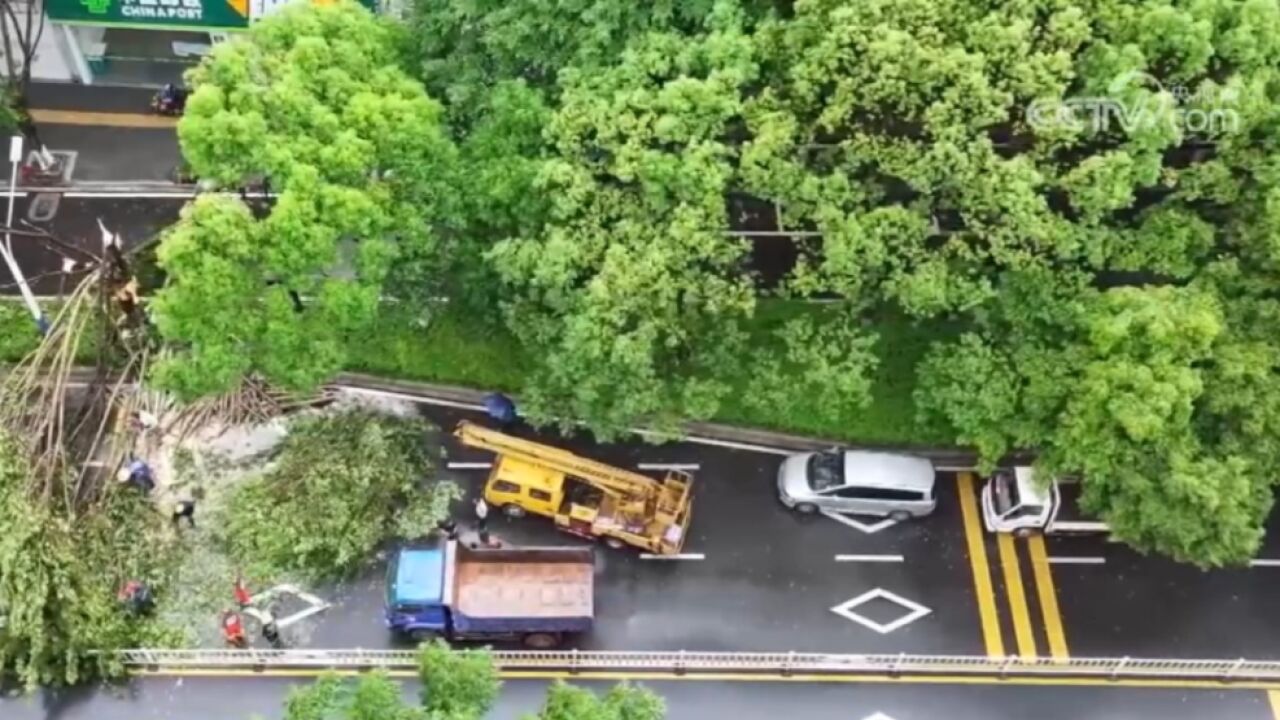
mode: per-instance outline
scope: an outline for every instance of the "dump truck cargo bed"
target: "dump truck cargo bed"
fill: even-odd
[[[594,612],[593,599],[594,574],[593,555],[590,548],[547,548],[471,549],[459,544],[452,544],[449,551],[455,555],[446,565],[453,575],[447,581],[455,613],[454,622],[461,632],[580,632],[589,629]]]

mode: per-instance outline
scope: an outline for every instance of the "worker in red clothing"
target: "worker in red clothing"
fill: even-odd
[[[236,603],[242,608],[248,606],[252,600],[252,596],[248,591],[241,576],[237,576],[234,586],[233,593]]]
[[[118,600],[126,610],[135,615],[146,615],[154,608],[154,602],[149,586],[137,580],[129,580],[118,591]]]
[[[224,639],[229,646],[237,648],[243,648],[247,645],[242,621],[239,614],[230,610],[225,610],[222,615],[221,627]]]

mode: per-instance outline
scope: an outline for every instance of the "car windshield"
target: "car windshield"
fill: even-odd
[[[808,478],[811,488],[818,492],[844,484],[843,459],[842,455],[837,453],[815,453],[808,461]]]
[[[996,497],[996,513],[1003,515],[1016,507],[1021,499],[1018,495],[1018,483],[1015,483],[1013,473],[1001,473],[996,475],[995,480],[991,485]]]

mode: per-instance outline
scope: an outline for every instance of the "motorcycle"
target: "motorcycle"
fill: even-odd
[[[166,84],[152,99],[151,106],[153,111],[161,115],[178,116],[183,114],[189,91],[185,88],[170,84]]]
[[[64,174],[64,168],[62,160],[42,146],[37,152],[32,153],[19,169],[20,177],[23,185],[32,186],[49,186],[60,185],[65,181]]]

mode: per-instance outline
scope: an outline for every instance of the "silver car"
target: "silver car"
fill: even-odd
[[[786,457],[779,470],[778,479],[780,499],[785,506],[804,513],[823,511],[890,517],[899,520],[928,515],[936,508],[935,471],[930,461],[916,457],[864,451],[834,451],[803,453]]]

